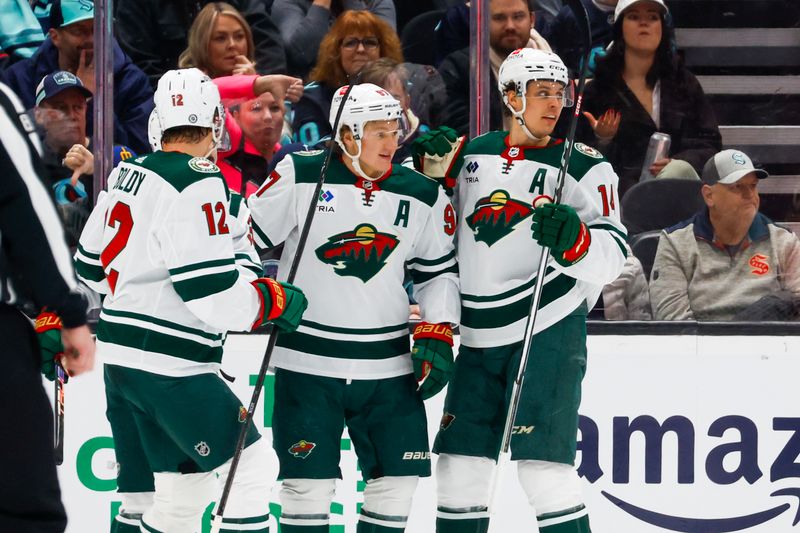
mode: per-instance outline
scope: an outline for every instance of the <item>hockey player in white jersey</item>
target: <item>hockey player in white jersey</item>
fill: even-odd
[[[218,494],[218,475],[224,483],[246,410],[218,374],[226,331],[248,331],[267,321],[288,332],[296,328],[306,304],[302,291],[292,286],[257,277],[258,264],[247,225],[247,211],[235,197],[232,201],[224,179],[213,161],[222,130],[223,113],[216,85],[197,69],[169,71],[159,80],[149,134],[159,152],[122,163],[109,175],[108,192],[99,200],[81,236],[76,259],[78,276],[105,297],[97,329],[97,347],[104,363],[108,418],[111,425],[119,467],[118,482],[122,506],[111,531],[198,532],[203,510]],[[225,531],[267,532],[269,492],[275,478],[269,448],[252,425],[222,524]]]
[[[417,165],[455,187],[459,208],[458,256],[460,263],[462,313],[461,344],[434,449],[439,455],[437,466],[438,508],[437,533],[478,533],[488,531],[489,482],[499,451],[513,382],[519,367],[526,321],[535,284],[541,246],[550,247],[550,256],[518,411],[512,431],[511,450],[522,488],[536,513],[540,533],[589,533],[589,522],[574,466],[581,385],[586,363],[585,318],[605,284],[618,277],[625,259],[625,231],[616,208],[617,175],[597,150],[581,144],[575,145],[560,204],[552,204],[564,143],[550,136],[564,106],[572,103],[571,87],[565,66],[556,54],[527,48],[511,53],[500,67],[498,80],[504,103],[515,119],[509,132],[490,132],[467,143],[448,132],[438,131],[418,141]],[[518,531],[533,531],[533,524],[519,527]]]
[[[437,183],[412,170],[391,163],[401,136],[399,121],[401,106],[388,92],[372,84],[355,85],[343,107],[340,126],[334,133],[336,146],[296,278],[309,297],[309,307],[297,332],[279,337],[272,361],[276,370],[273,444],[280,460],[282,531],[286,533],[327,532],[336,479],[342,476],[339,468],[341,429],[346,423],[366,484],[357,533],[403,532],[419,476],[430,476],[430,456],[423,400],[442,390],[452,370],[452,324],[459,321],[457,267],[452,240],[456,228],[453,208]],[[258,192],[248,197],[257,241],[268,247],[286,242],[278,278],[285,276],[326,154],[319,152],[294,153],[282,161]],[[409,268],[424,322],[415,328],[413,356],[409,354],[408,298],[403,286],[405,265]],[[330,119],[332,125],[347,88],[343,86],[333,98]]]

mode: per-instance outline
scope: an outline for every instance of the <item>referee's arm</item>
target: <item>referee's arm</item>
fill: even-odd
[[[37,307],[48,307],[59,315],[64,326],[65,353],[72,357],[74,365],[65,360],[65,367],[72,366],[74,375],[90,368],[93,361],[93,344],[87,344],[91,339],[86,323],[86,303],[75,290],[76,282],[69,251],[64,241],[61,223],[49,194],[39,177],[42,170],[39,155],[39,142],[27,117],[22,116],[24,109],[14,93],[0,82],[0,245],[7,260],[0,268],[0,278],[3,290],[2,303],[15,304],[17,289],[29,293]],[[92,361],[80,360],[83,354]],[[90,363],[85,369],[82,362]]]

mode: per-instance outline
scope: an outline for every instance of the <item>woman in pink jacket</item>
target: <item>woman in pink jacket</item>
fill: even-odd
[[[281,136],[284,114],[284,98],[294,103],[302,96],[303,87],[300,79],[277,75],[262,76],[252,75],[234,75],[214,79],[226,109],[226,127],[230,141],[229,149],[219,152],[217,164],[222,171],[230,188],[246,197],[260,186],[266,178],[266,170],[273,155],[280,147],[279,141]]]

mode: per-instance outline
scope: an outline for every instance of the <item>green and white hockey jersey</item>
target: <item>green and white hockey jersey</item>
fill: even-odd
[[[412,170],[396,165],[386,175],[375,181],[365,180],[351,173],[338,157],[331,161],[294,284],[304,291],[309,303],[299,329],[293,333],[280,335],[272,360],[275,367],[322,376],[350,379],[382,379],[411,373],[408,315],[408,297],[403,286],[405,265],[410,271],[423,319],[433,323],[457,323],[459,319],[457,264],[452,240],[456,227],[455,213],[448,199],[436,182]],[[248,197],[258,246],[271,247],[285,241],[278,278],[285,279],[296,250],[300,233],[325,157],[323,152],[298,152],[285,158],[256,193]]]
[[[469,142],[452,172],[457,174],[456,194],[459,208],[458,255],[460,267],[462,310],[461,343],[474,348],[496,347],[522,341],[535,283],[541,248],[532,237],[531,218],[533,201],[543,195],[553,199],[564,143],[556,140],[546,147],[512,147],[507,144],[507,132],[490,132]],[[564,268],[550,258],[534,333],[553,325],[586,301],[591,309],[604,286],[620,274],[626,256],[625,246],[626,230],[620,221],[616,195],[618,178],[610,165],[599,152],[583,144],[576,144],[571,159],[561,202],[573,207],[591,232],[591,243],[586,256],[575,264]]]
[[[250,330],[261,307],[257,292],[250,282],[262,272],[249,226],[249,210],[239,195],[231,196],[218,167],[206,159],[173,152],[158,152],[121,163],[109,176],[108,191],[101,196],[83,231],[75,257],[77,274],[95,291],[106,294],[97,328],[97,352],[103,362],[171,376],[180,376],[217,371],[227,330]]]

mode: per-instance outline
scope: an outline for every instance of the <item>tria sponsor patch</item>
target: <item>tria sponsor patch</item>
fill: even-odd
[[[749,260],[749,264],[752,268],[751,273],[759,276],[763,276],[769,272],[768,256],[761,254],[754,254]]]
[[[304,459],[312,452],[316,445],[315,443],[304,440],[300,440],[300,441],[292,445],[288,450],[293,456],[299,458]]]

